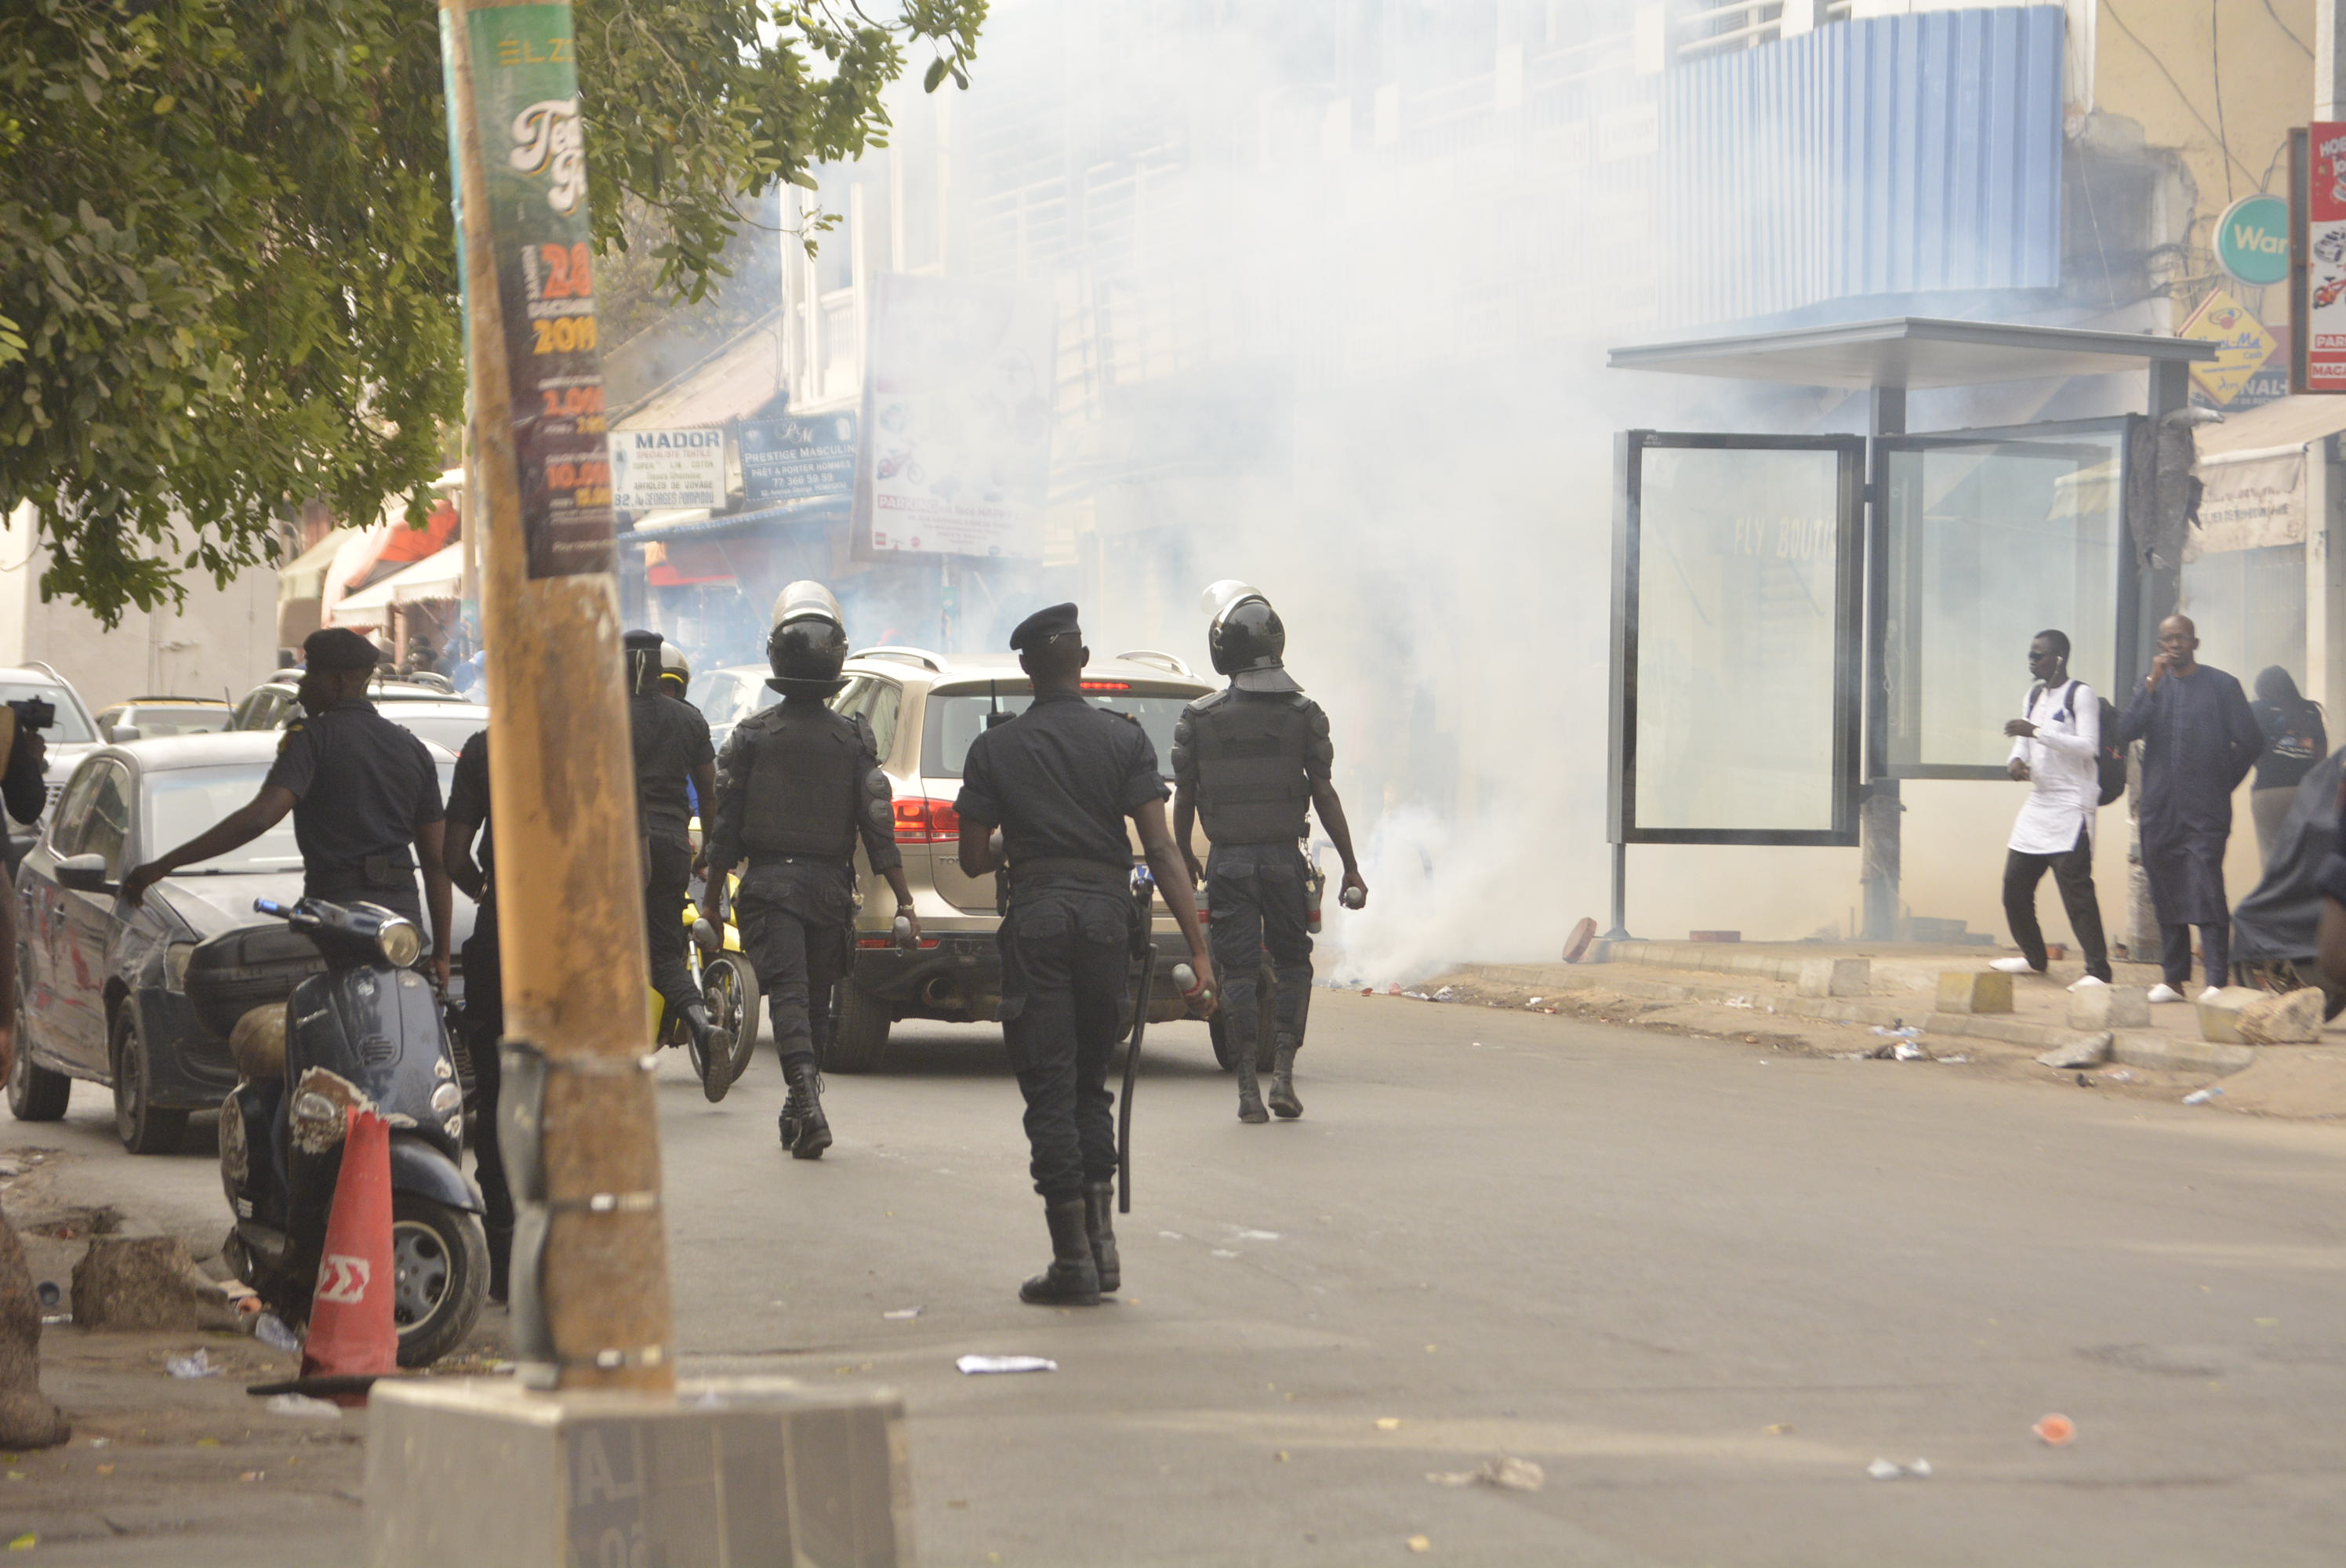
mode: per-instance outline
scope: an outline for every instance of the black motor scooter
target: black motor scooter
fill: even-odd
[[[398,1363],[426,1366],[458,1347],[475,1324],[485,1297],[489,1268],[480,1196],[461,1171],[464,1102],[435,990],[414,968],[422,940],[414,923],[376,904],[342,905],[305,898],[291,907],[259,899],[253,907],[287,923],[241,929],[200,943],[190,955],[186,983],[191,1000],[209,1019],[230,1018],[240,1081],[223,1105],[219,1143],[223,1184],[236,1220],[225,1247],[228,1262],[288,1324],[301,1324],[309,1311],[341,1162],[345,1110],[354,1105],[374,1109],[389,1122]]]

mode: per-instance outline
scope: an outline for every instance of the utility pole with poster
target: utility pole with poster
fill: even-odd
[[[380,1382],[373,1392],[367,1497],[371,1560],[381,1568],[479,1563],[798,1562],[791,1510],[887,1522],[852,1560],[896,1562],[901,1405],[890,1397],[805,1394],[780,1380],[734,1379],[676,1388],[635,798],[622,657],[607,434],[597,340],[584,142],[571,6],[529,0],[442,0],[442,18],[464,281],[490,721],[490,766],[505,991],[502,1147],[517,1208],[511,1293],[517,1377]],[[747,1473],[762,1478],[755,1489],[723,1484]]]

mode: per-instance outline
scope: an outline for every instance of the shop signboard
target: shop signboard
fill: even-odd
[[[726,501],[725,440],[721,427],[699,427],[669,430],[629,430],[612,433],[609,446],[614,506],[638,513],[662,508],[721,508]]]
[[[858,557],[871,559],[912,554],[1038,557],[1047,491],[1053,407],[1056,326],[1048,294],[933,277],[883,273],[875,291],[855,488],[853,545]]]
[[[855,486],[857,415],[851,411],[820,415],[798,416],[742,424],[738,432],[745,504],[776,504],[822,497],[852,495]]]
[[[2208,295],[2177,334],[2180,338],[2208,341],[2218,345],[2214,360],[2192,362],[2189,374],[2200,391],[2218,407],[2229,405],[2268,360],[2277,344],[2274,336],[2229,291],[2218,288]]]
[[[2300,388],[2310,392],[2346,392],[2346,122],[2316,122],[2306,129],[2303,152],[2291,160],[2303,168],[2303,220],[2298,227],[2292,301],[2302,330]]]
[[[2241,282],[2260,287],[2284,282],[2289,272],[2289,205],[2283,198],[2260,193],[2240,199],[2227,209],[2217,224],[2215,253],[2224,270]]]

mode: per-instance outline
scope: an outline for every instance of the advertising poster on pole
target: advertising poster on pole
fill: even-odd
[[[2176,334],[2179,338],[2213,342],[2218,350],[2214,360],[2192,363],[2189,372],[2198,390],[2216,407],[2230,406],[2270,358],[2278,341],[2228,290],[2213,290]]]
[[[858,415],[846,412],[745,423],[738,430],[745,504],[763,504],[851,494],[854,488]]]
[[[609,455],[615,507],[638,513],[664,508],[720,508],[726,501],[725,438],[720,427],[701,427],[673,430],[634,430],[617,432],[610,437]]]
[[[1038,291],[885,273],[879,280],[866,363],[865,400],[856,476],[853,541],[859,559],[913,555],[1035,557],[1041,551],[1053,420],[1055,321],[1049,297]]]
[[[2304,270],[2304,388],[2310,392],[2346,392],[2346,122],[2315,122],[2308,129],[2309,157],[2301,261]]]
[[[586,179],[569,6],[525,4],[479,7],[469,12],[476,105],[487,178],[487,207],[505,345],[513,434],[529,573],[534,578],[615,570],[614,519],[586,195]]]

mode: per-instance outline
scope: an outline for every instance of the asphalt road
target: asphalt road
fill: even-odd
[[[1951,1065],[1816,1060],[1527,1013],[1320,993],[1300,1124],[1243,1126],[1196,1024],[1156,1029],[1138,1107],[1137,1207],[1120,1227],[1127,1288],[1119,1304],[1085,1311],[1025,1308],[1015,1288],[1047,1255],[1039,1204],[1026,1186],[1016,1092],[987,1030],[909,1026],[884,1074],[830,1080],[836,1145],[820,1164],[792,1163],[774,1143],[782,1082],[770,1054],[717,1107],[672,1064],[662,1086],[680,1347],[688,1371],[757,1371],[897,1388],[907,1400],[920,1558],[928,1564],[1348,1563],[1427,1559],[1487,1564],[2332,1564],[2346,1536],[2346,1349],[2338,1312],[2346,1131],[1992,1080]],[[199,1208],[209,1162],[120,1160],[114,1179]],[[1535,1461],[1546,1476],[1536,1492],[1435,1483],[1499,1453]],[[953,1362],[967,1351],[1053,1356],[1056,1374],[963,1378]],[[2075,1420],[2076,1443],[2052,1450],[2029,1431],[2049,1410]],[[1870,1480],[1874,1458],[1930,1461],[1930,1479]],[[50,1144],[95,1139],[97,1095],[74,1119]]]

